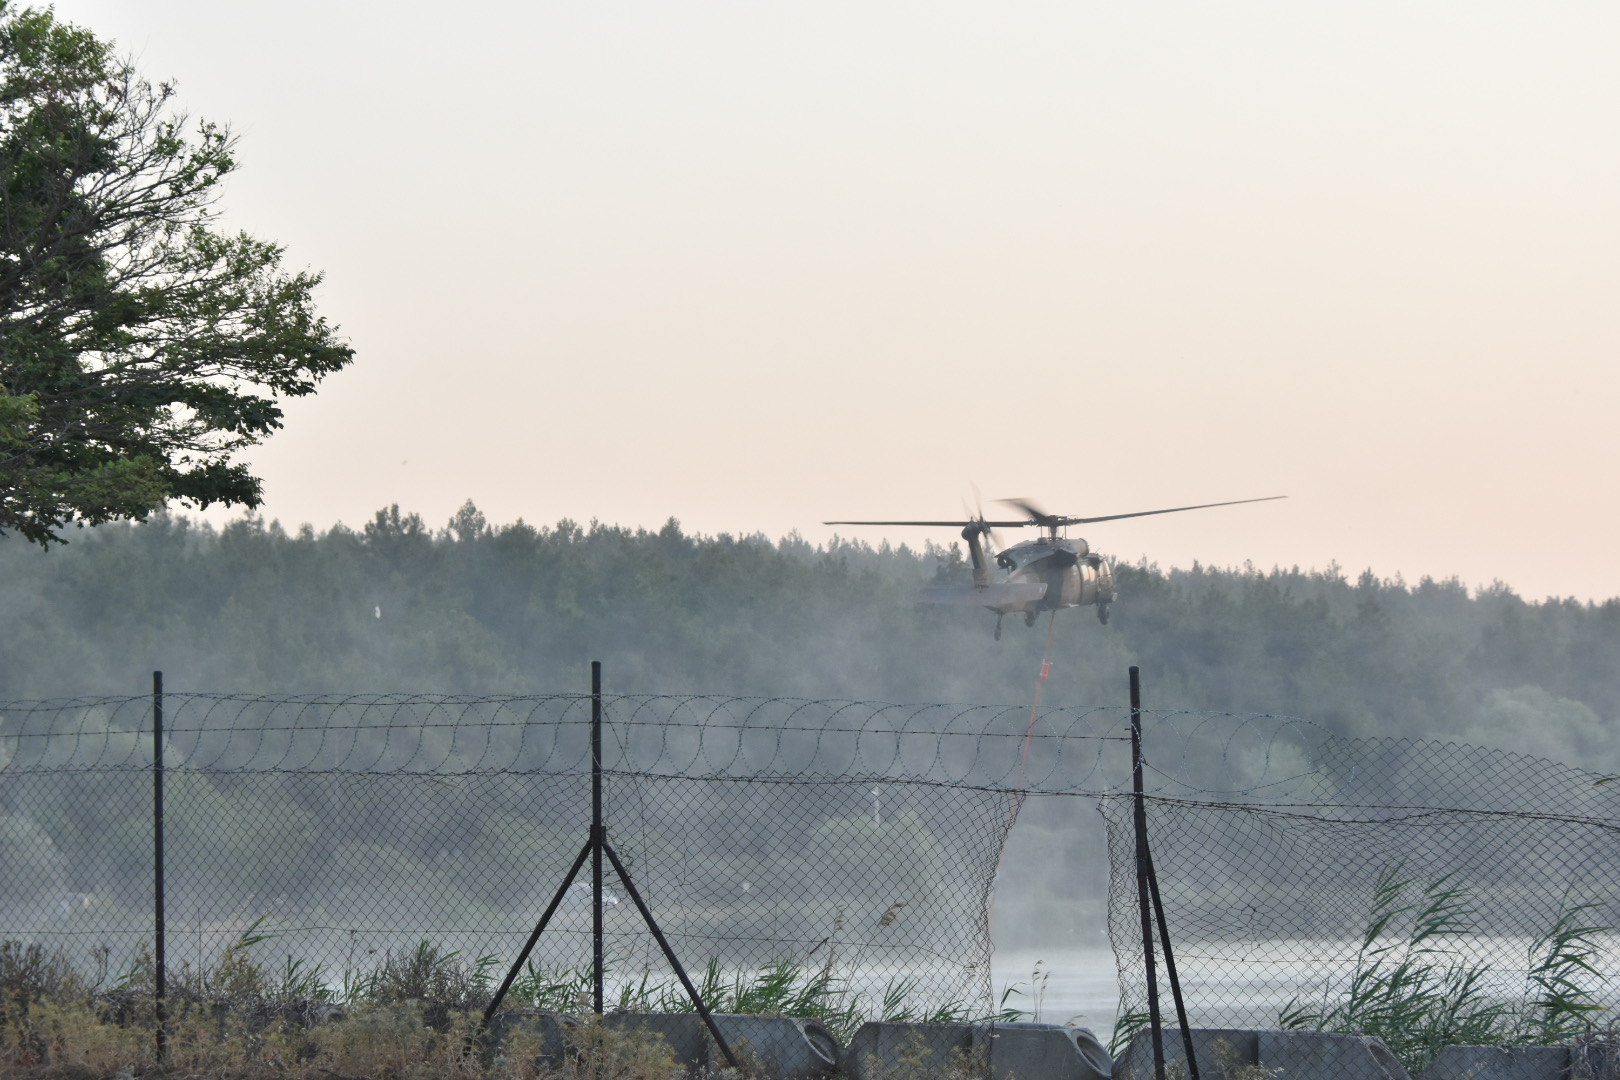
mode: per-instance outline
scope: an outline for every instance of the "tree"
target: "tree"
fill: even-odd
[[[284,272],[280,246],[218,229],[214,207],[222,181],[236,166],[231,131],[174,110],[172,84],[151,85],[90,32],[0,0],[0,464],[0,535],[11,530],[41,545],[62,541],[61,527],[144,517],[174,499],[186,505],[260,505],[262,484],[232,454],[282,426],[278,399],[312,393],[319,380],[351,362],[352,351],[314,310],[312,295],[322,275]]]

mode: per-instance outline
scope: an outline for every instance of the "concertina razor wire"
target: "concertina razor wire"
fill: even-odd
[[[604,695],[606,826],[636,883],[687,966],[747,972],[784,959],[828,973],[870,996],[903,981],[921,1005],[967,1001],[991,1008],[989,913],[1001,850],[1024,798],[1064,798],[1077,815],[1101,808],[1110,849],[1109,932],[1117,959],[1123,1027],[1136,1025],[1146,1003],[1136,893],[1126,709],[883,703],[699,696]],[[1536,940],[1576,908],[1593,927],[1620,926],[1620,785],[1574,768],[1507,752],[1416,740],[1339,738],[1308,722],[1288,717],[1143,710],[1148,832],[1192,1023],[1205,1028],[1354,1023],[1341,1008],[1357,971],[1403,958],[1427,888],[1461,897],[1457,923],[1424,954],[1443,967],[1479,967],[1492,1002],[1528,1009],[1536,995]],[[278,697],[166,694],[167,901],[173,962],[206,964],[262,915],[280,953],[340,972],[424,940],[467,957],[512,957],[587,835],[590,696],[482,697],[407,695]],[[0,704],[0,859],[0,936],[58,947],[85,966],[125,964],[151,935],[151,699],[136,697]],[[613,977],[634,978],[663,964],[611,876],[604,915]],[[542,967],[587,970],[591,944],[590,891],[576,887],[536,952]],[[1582,986],[1596,1003],[1617,1003],[1613,934],[1597,932]],[[1387,884],[1408,882],[1371,954],[1362,936]]]
[[[990,997],[989,892],[1005,838],[1024,790],[1099,791],[1121,767],[1122,709],[1042,710],[1032,723],[1028,708],[745,698],[603,695],[605,820],[613,844],[685,966],[740,973],[786,960],[875,1000],[902,984],[914,1008],[986,1004]],[[585,839],[590,822],[590,697],[276,696],[165,694],[166,904],[170,963],[206,967],[257,918],[274,937],[274,951],[334,973],[356,971],[423,941],[466,958],[515,956]],[[0,705],[1,858],[20,869],[0,891],[0,936],[62,948],[80,967],[121,970],[152,935],[152,699],[131,697]],[[609,968],[620,981],[663,970],[663,961],[611,871],[604,903]],[[590,970],[591,889],[579,879],[537,949],[537,965],[555,972]]]

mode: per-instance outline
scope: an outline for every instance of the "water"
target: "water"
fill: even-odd
[[[1336,1000],[1352,977],[1359,940],[1288,940],[1219,945],[1189,942],[1177,948],[1183,990],[1195,1026],[1276,1027],[1280,1013],[1292,1003],[1321,1007],[1324,990]],[[1109,948],[1067,947],[996,949],[992,963],[993,985],[998,996],[1009,985],[1019,991],[1006,1004],[1034,1014],[1029,1019],[1091,1028],[1106,1045],[1112,1036],[1119,996],[1114,958]],[[1469,935],[1449,943],[1455,951],[1436,951],[1428,957],[1437,965],[1484,963],[1488,967],[1480,983],[1486,996],[1514,1006],[1526,1001],[1529,955],[1545,947],[1524,936]],[[1620,1005],[1620,974],[1614,971],[1613,958],[1620,955],[1620,933],[1593,934],[1598,972],[1578,979],[1603,1005]],[[1167,1022],[1174,1022],[1173,1005],[1161,968],[1161,1002]]]
[[[1119,997],[1114,954],[1107,948],[1066,947],[1039,949],[996,949],[992,962],[993,986],[998,999],[1008,985],[1019,992],[1007,999],[1007,1005],[1033,1014],[1028,1018],[1036,1022],[1069,1024],[1091,1029],[1106,1046],[1112,1034]]]

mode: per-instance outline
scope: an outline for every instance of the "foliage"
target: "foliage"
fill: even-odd
[[[1597,937],[1613,928],[1589,923],[1590,914],[1606,906],[1594,903],[1570,905],[1567,896],[1555,924],[1528,946],[1529,980],[1535,995],[1527,1000],[1519,1020],[1518,1040],[1533,1045],[1550,1045],[1563,1042],[1591,1029],[1592,1017],[1604,1009],[1578,980],[1582,975],[1595,976],[1599,974],[1594,964],[1602,953]]]
[[[0,907],[24,907],[62,894],[67,861],[46,831],[27,816],[0,813],[0,865],[7,869],[0,879]]]
[[[282,425],[277,398],[310,394],[319,380],[349,363],[352,352],[312,307],[318,274],[284,272],[279,246],[218,229],[212,208],[223,180],[236,168],[235,141],[228,129],[175,111],[172,84],[151,84],[91,32],[56,20],[53,14],[0,0],[0,343],[0,532],[12,530],[41,545],[60,540],[61,526],[145,517],[175,498],[189,505],[259,505],[261,483],[231,456]]]
[[[498,962],[495,957],[486,955],[471,963],[464,961],[458,952],[441,950],[428,941],[421,941],[413,951],[400,953],[387,952],[382,963],[359,989],[366,997],[382,1000],[416,1000],[446,1009],[463,1010],[485,1007],[493,986],[491,974]]]
[[[654,532],[575,523],[491,525],[470,503],[440,530],[392,506],[358,529],[296,530],[251,518],[217,529],[167,515],[102,527],[65,549],[0,542],[0,698],[142,692],[158,667],[172,689],[298,692],[386,690],[491,693],[583,689],[589,658],[605,660],[609,690],[836,696],[897,700],[1028,701],[1042,641],[1015,626],[993,643],[989,613],[917,608],[915,596],[951,553],[685,533],[675,521]],[[1456,582],[1403,583],[1287,569],[1179,570],[1120,566],[1122,597],[1107,628],[1082,611],[1060,613],[1045,701],[1056,706],[1119,703],[1127,664],[1142,666],[1151,706],[1270,711],[1308,716],[1344,736],[1394,734],[1442,740],[1517,734],[1527,751],[1620,772],[1616,746],[1601,731],[1620,711],[1620,603],[1527,602],[1501,587],[1471,592]],[[328,786],[234,787],[221,777],[172,776],[172,849],[187,852],[186,887],[257,913],[266,898],[288,895],[293,907],[331,902],[322,916],[363,908],[386,925],[406,881],[418,927],[449,912],[483,925],[534,902],[525,879],[501,867],[567,865],[579,833],[520,812],[533,796],[515,790],[500,812],[472,822],[436,787],[372,783],[341,795]],[[150,873],[149,823],[139,810],[150,797],[116,777],[68,770],[56,775],[50,805],[0,806],[0,852],[35,871],[0,879],[0,896],[13,911],[66,890],[120,896]],[[1059,820],[1056,800],[1025,802],[1006,865],[1031,879],[998,883],[999,933],[1098,932],[1105,875],[1098,834]],[[831,818],[803,821],[804,841],[890,852],[870,868],[884,889],[928,879],[939,845],[885,809],[881,831],[846,807]],[[736,853],[737,881],[778,882],[794,868]],[[697,830],[725,843],[724,815],[693,805]],[[113,732],[106,738],[143,746],[136,732]],[[902,891],[875,903],[916,900]]]
[[[105,1022],[86,1002],[48,1000],[37,1003],[26,1015],[9,1019],[0,1030],[0,1055],[8,1064],[8,1077],[111,1077],[121,1069],[148,1062],[152,1053],[150,1030]]]
[[[813,829],[806,858],[814,865],[842,865],[848,867],[851,880],[860,881],[865,896],[894,901],[887,917],[898,917],[900,908],[925,906],[934,898],[937,885],[942,879],[942,856],[934,836],[914,811],[908,809],[875,823],[870,814],[828,818]]]
[[[1221,1038],[1216,1040],[1213,1048],[1216,1071],[1222,1080],[1275,1080],[1287,1071],[1280,1068],[1268,1068],[1256,1062],[1252,1063],[1244,1060],[1227,1039]]]
[[[33,1003],[46,1000],[72,1001],[89,993],[89,985],[61,953],[48,952],[38,943],[25,944],[14,940],[0,941],[0,1021],[8,1021],[16,1014],[25,1014]]]
[[[264,995],[269,987],[263,970],[251,958],[249,952],[252,946],[268,939],[270,935],[259,932],[267,917],[261,916],[250,924],[223,952],[205,988],[217,996],[229,999],[236,999]]]
[[[1028,1014],[1008,1005],[1016,991],[1010,988],[1003,993],[999,1010],[988,1014],[964,1001],[946,1001],[919,1008],[915,1003],[917,989],[913,980],[895,979],[886,984],[880,1001],[870,1000],[855,990],[828,965],[814,967],[784,958],[757,970],[726,973],[712,956],[693,986],[711,1012],[820,1019],[836,1037],[846,1041],[862,1023],[873,1020],[902,1023],[972,1023],[1028,1019]],[[516,1000],[539,1010],[566,1012],[585,1011],[591,1007],[592,972],[580,969],[547,969],[530,963],[514,982],[510,992]],[[615,980],[609,967],[607,981],[618,986],[609,1004],[615,1010],[632,1012],[685,1013],[696,1009],[675,976],[655,980],[649,971],[633,979]]]
[[[917,607],[916,594],[951,552],[684,533],[675,521],[654,532],[574,523],[492,525],[470,503],[440,531],[392,506],[359,529],[285,531],[274,523],[248,518],[218,530],[161,514],[143,525],[114,524],[48,553],[0,542],[0,700],[137,691],[162,667],[174,688],[274,692],[358,691],[533,692],[578,688],[589,658],[605,660],[610,689],[629,692],[711,692],[914,701],[1027,701],[1041,643],[1015,626],[993,643],[989,613]],[[1401,582],[1298,569],[1163,570],[1150,565],[1121,565],[1119,601],[1107,628],[1082,611],[1060,613],[1044,700],[1058,706],[1120,702],[1124,668],[1140,665],[1152,707],[1254,711],[1306,716],[1345,736],[1414,735],[1498,745],[1620,773],[1620,753],[1603,732],[1620,714],[1620,603],[1528,602],[1500,586],[1471,591],[1456,581]]]
[[[518,1029],[495,1056],[474,1052],[491,983],[492,957],[469,963],[424,941],[413,950],[387,955],[369,970],[343,973],[340,988],[327,984],[323,974],[289,958],[281,976],[254,961],[254,947],[273,938],[256,920],[203,972],[184,971],[170,983],[168,1073],[283,1078],[345,1077],[537,1080],[541,1047]],[[23,1067],[6,1075],[107,1076],[123,1068],[150,1066],[152,1050],[151,956],[144,955],[107,989],[77,973],[62,955],[8,941],[0,943],[0,1059]],[[714,1012],[820,1018],[843,1041],[866,1019],[920,1022],[1010,1021],[1027,1015],[1006,1005],[989,1017],[956,1003],[921,1013],[907,1003],[908,985],[891,982],[879,1008],[872,1009],[829,972],[782,961],[755,972],[725,973],[711,960],[700,980],[700,992]],[[596,1080],[666,1080],[676,1067],[667,1043],[632,1026],[604,1025],[587,1016],[571,1027],[562,1064],[545,1075]],[[589,1009],[590,972],[537,970],[532,964],[513,985],[508,1005],[579,1014]],[[674,977],[657,982],[646,973],[619,989],[617,1011],[684,1012],[693,1008]],[[312,1000],[329,1003],[323,1010],[309,1010]]]
[[[638,1028],[611,1027],[591,1016],[569,1033],[561,1068],[557,1073],[559,1080],[664,1080],[684,1074],[664,1037]]]
[[[484,1072],[476,1056],[466,1052],[476,1039],[478,1015],[464,1012],[450,1014],[437,1025],[430,1024],[421,1002],[367,1003],[350,1011],[341,1022],[322,1024],[308,1035],[314,1073],[341,1076],[381,1076],[427,1080],[456,1080],[481,1076]]]
[[[1118,1056],[1138,1034],[1149,1029],[1151,1024],[1151,1015],[1148,1011],[1127,1010],[1116,1017],[1109,1046],[1110,1054]]]
[[[1398,863],[1381,871],[1374,885],[1370,916],[1347,988],[1312,1006],[1293,1001],[1280,1013],[1279,1027],[1356,1033],[1379,1037],[1412,1075],[1421,1075],[1438,1050],[1450,1045],[1557,1045],[1586,1029],[1590,1015],[1602,1009],[1578,978],[1597,974],[1592,962],[1600,952],[1596,937],[1611,928],[1586,924],[1586,918],[1599,904],[1564,905],[1551,928],[1530,943],[1528,991],[1521,999],[1505,998],[1494,984],[1487,965],[1447,960],[1446,941],[1473,934],[1467,893],[1445,876],[1421,882],[1406,876]]]

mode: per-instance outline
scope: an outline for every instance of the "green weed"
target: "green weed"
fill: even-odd
[[[1311,1006],[1294,1000],[1280,1012],[1279,1027],[1355,1033],[1379,1037],[1414,1077],[1421,1074],[1439,1050],[1448,1045],[1555,1045],[1587,1028],[1591,1015],[1602,1008],[1577,979],[1583,974],[1596,975],[1597,935],[1608,929],[1585,922],[1594,904],[1564,905],[1552,928],[1529,944],[1527,991],[1521,999],[1508,999],[1494,989],[1488,964],[1451,959],[1447,943],[1475,933],[1467,891],[1449,875],[1423,882],[1405,876],[1399,864],[1381,871],[1374,885],[1371,914],[1347,988]],[[1395,931],[1410,920],[1406,933]]]
[[[261,918],[248,926],[210,965],[200,969],[185,965],[168,977],[167,1070],[188,1075],[325,1080],[335,1076],[395,1080],[432,1077],[529,1080],[537,1068],[533,1055],[509,1046],[496,1063],[470,1054],[499,966],[493,956],[471,961],[427,942],[382,956],[369,970],[345,970],[335,986],[325,970],[287,955],[278,967],[261,966],[254,954],[274,937]],[[0,942],[0,1056],[20,1067],[15,1076],[101,1076],[155,1065],[155,965],[149,951],[138,951],[129,968],[103,989],[104,971],[87,980],[62,954],[15,942]],[[852,990],[830,965],[783,960],[755,970],[729,972],[711,958],[697,977],[697,990],[713,1012],[815,1018],[845,1042],[866,1020],[933,1023],[1023,1020],[1028,1014],[1009,1004],[1021,991],[1009,986],[992,1013],[963,1001],[921,1002],[915,981],[893,979],[874,1000]],[[662,1044],[615,1033],[586,1018],[570,1039],[568,1073],[608,1080],[666,1080],[674,1066]],[[529,965],[514,982],[509,999],[514,1006],[578,1014],[591,1010],[591,971]],[[631,980],[611,979],[616,991],[609,1007],[628,1012],[690,1012],[694,1007],[678,980],[644,971]]]
[[[838,1039],[845,1040],[866,1021],[949,1023],[1010,1022],[1029,1018],[1028,1013],[1009,1004],[1018,989],[1005,988],[998,1008],[988,1013],[963,1000],[917,1004],[918,992],[914,979],[896,979],[887,983],[880,999],[872,1001],[853,989],[827,965],[814,966],[783,959],[755,971],[726,973],[715,958],[710,958],[693,984],[710,1012],[795,1017],[820,1020]],[[592,974],[586,969],[540,967],[530,963],[514,982],[510,994],[526,1006],[545,1011],[582,1012],[591,1009]],[[675,976],[658,979],[644,970],[635,980],[620,982],[612,1006],[622,1011],[678,1013],[695,1011],[691,1000]]]

